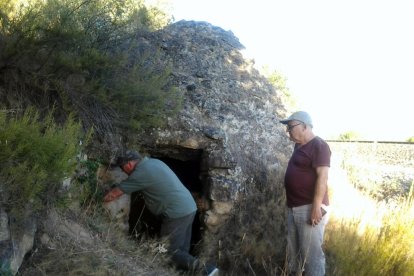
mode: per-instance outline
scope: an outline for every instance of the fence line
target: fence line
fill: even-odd
[[[403,144],[414,145],[414,142],[393,141],[380,141],[362,140],[349,140],[351,141],[345,140],[325,140],[326,142],[339,143],[369,143],[376,144],[374,143],[383,144]]]

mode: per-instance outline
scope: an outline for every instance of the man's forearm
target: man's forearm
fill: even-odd
[[[316,169],[317,175],[317,177],[315,185],[315,190],[311,214],[311,219],[310,224],[313,226],[317,225],[321,220],[323,215],[321,207],[323,200],[324,197],[327,191],[327,184],[329,167],[319,167]]]
[[[328,177],[329,167],[319,167],[316,169],[317,175],[317,177],[315,187],[315,193],[314,195],[313,204],[318,206],[319,208],[321,205],[324,197],[327,191],[327,185]]]

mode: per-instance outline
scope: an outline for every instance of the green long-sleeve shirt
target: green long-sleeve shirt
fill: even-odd
[[[135,169],[128,178],[119,184],[119,188],[124,192],[128,194],[137,191],[141,191],[144,196],[146,205],[151,212],[156,215],[162,215],[169,218],[177,218],[185,216],[197,210],[196,204],[190,192],[181,182],[175,174],[165,163],[160,160],[151,158],[145,158],[139,162]]]

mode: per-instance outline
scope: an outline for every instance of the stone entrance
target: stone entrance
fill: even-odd
[[[185,140],[185,142],[148,144],[141,150],[144,156],[160,159],[166,163],[175,173],[192,194],[197,204],[197,213],[193,224],[192,254],[197,255],[197,244],[201,243],[204,233],[215,233],[227,218],[237,197],[241,181],[241,170],[226,147],[221,144],[222,140],[209,139],[205,136],[193,137]],[[160,230],[161,222],[145,208],[145,204],[141,194],[138,192],[131,195],[124,195],[118,200],[104,205],[127,235],[137,236],[156,237]],[[118,183],[127,177],[118,167],[110,171],[104,172],[112,175],[113,182]]]
[[[200,202],[203,197],[203,184],[201,180],[201,161],[202,151],[196,151],[191,154],[185,153],[175,158],[168,156],[151,156],[164,162],[174,171],[177,176],[186,187],[190,191],[197,202],[197,205],[200,206]],[[131,202],[129,218],[129,233],[134,236],[146,235],[150,237],[156,237],[160,231],[161,221],[145,208],[145,203],[142,196],[139,192],[131,194]],[[193,224],[192,241],[192,246],[191,250],[193,254],[196,253],[196,245],[201,241],[204,229],[204,225],[202,221],[202,210],[198,210]],[[175,159],[178,157],[183,158],[186,160]]]

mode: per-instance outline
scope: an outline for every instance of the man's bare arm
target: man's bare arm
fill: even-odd
[[[323,215],[322,214],[321,207],[324,196],[327,191],[327,184],[329,171],[329,167],[327,166],[316,167],[316,170],[317,176],[315,188],[315,192],[312,209],[311,216],[311,221],[312,225],[314,225],[318,224],[321,220]]]

